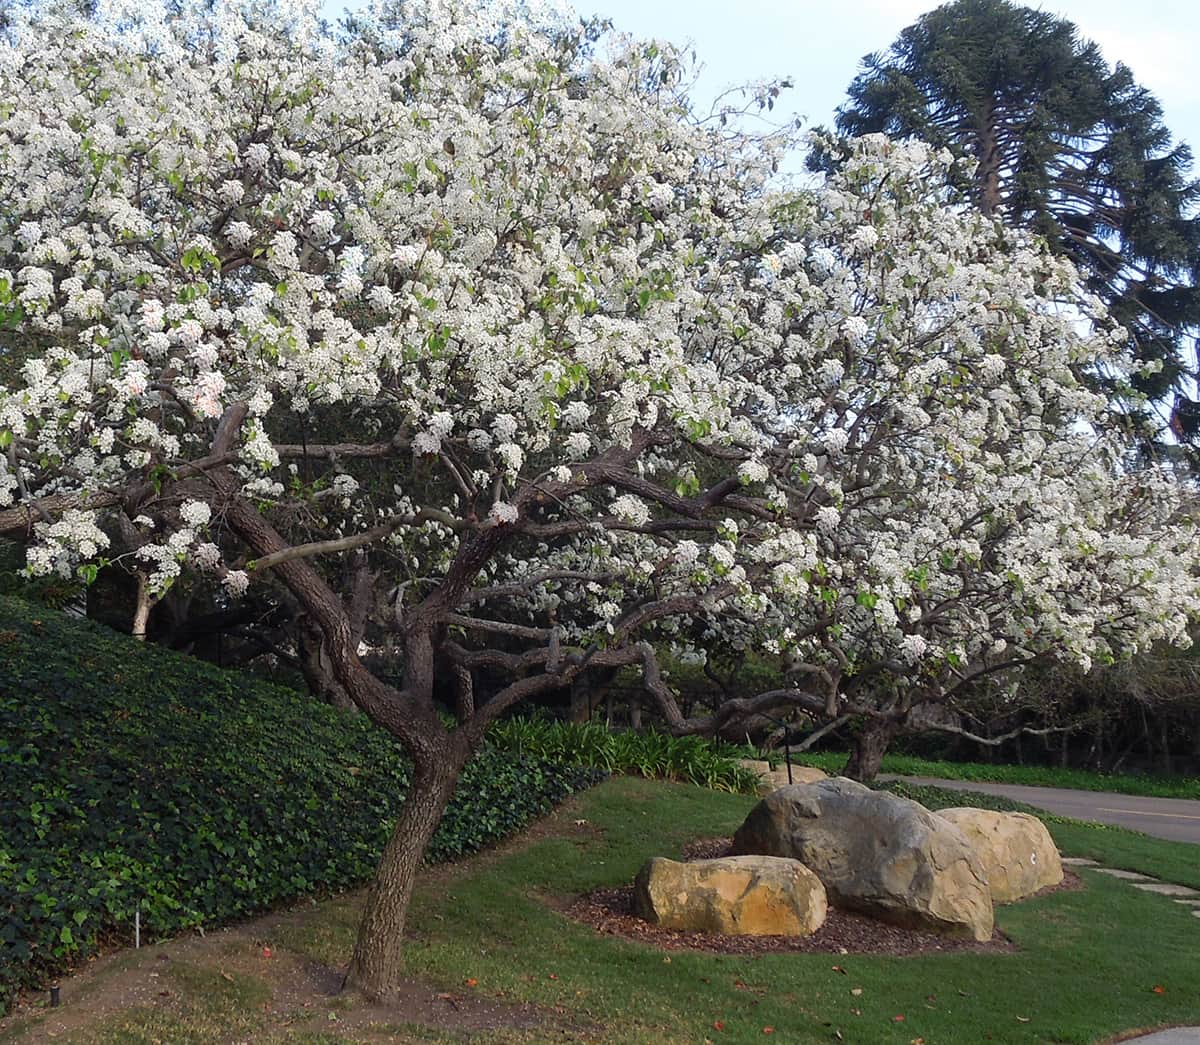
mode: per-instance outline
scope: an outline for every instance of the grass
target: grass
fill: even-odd
[[[617,1043],[760,1042],[770,1026],[774,1041],[892,1043],[977,1041],[1086,1043],[1137,1027],[1200,1023],[1200,997],[1195,990],[1195,954],[1200,941],[1200,924],[1184,906],[1085,870],[1086,887],[1000,908],[997,922],[1019,947],[1018,954],[951,954],[904,958],[782,954],[748,957],[660,951],[599,934],[556,913],[548,898],[564,898],[600,885],[628,882],[647,856],[676,854],[685,841],[732,832],[754,803],[749,797],[627,777],[614,779],[568,803],[525,844],[432,874],[413,902],[407,969],[461,995],[531,1002],[574,1024],[579,1039]],[[165,1024],[142,1012],[125,1013],[97,1028],[97,1042],[202,1041],[197,1033],[224,1019],[224,1038],[263,1041],[453,1041],[459,1038],[403,1024],[354,1024],[354,1001],[322,1027],[316,1018],[287,1025],[264,1015],[250,969],[247,982],[219,983],[196,971],[194,989],[174,979],[183,996]],[[1180,882],[1197,862],[1197,848],[1116,830],[1056,820],[1050,829],[1064,851]],[[358,899],[344,896],[319,905],[270,939],[277,953],[301,968],[307,962],[344,963],[353,944]],[[556,1031],[498,1031],[479,1040],[496,1042],[564,1040]]]
[[[890,753],[883,760],[882,772],[886,774],[929,777],[952,780],[1005,783],[1030,786],[1056,787],[1156,797],[1200,799],[1200,777],[1107,774],[1081,769],[1028,765],[1023,766],[935,760]],[[794,758],[795,763],[815,766],[831,774],[842,773],[848,755],[838,752],[806,752]]]

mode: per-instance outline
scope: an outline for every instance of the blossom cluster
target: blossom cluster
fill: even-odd
[[[208,533],[223,497],[196,475],[216,468],[285,540],[299,546],[368,533],[394,600],[420,598],[489,541],[471,584],[506,593],[483,607],[587,645],[652,639],[696,660],[716,648],[765,650],[818,669],[836,686],[880,664],[917,687],[1048,651],[1088,664],[1164,641],[1181,642],[1200,605],[1195,542],[1169,475],[1130,470],[1087,373],[1128,374],[1122,338],[1064,260],[952,199],[950,157],[876,136],[851,143],[822,187],[792,190],[767,181],[789,135],[754,137],[690,119],[678,100],[687,69],[671,49],[621,40],[598,52],[577,32],[514,18],[501,35],[481,5],[435,0],[367,14],[336,41],[300,12],[277,26],[187,2],[147,42],[51,11],[15,23],[0,50],[0,185],[10,203],[0,217],[0,315],[15,315],[31,349],[0,393],[0,504],[135,490],[163,528],[137,552],[161,587],[193,567],[240,596],[255,575],[234,566],[264,553]],[[30,570],[67,572],[107,549],[105,522],[86,509],[34,527]],[[226,457],[211,459],[218,422],[241,403],[245,418]],[[332,584],[347,575],[333,558],[317,564]]]

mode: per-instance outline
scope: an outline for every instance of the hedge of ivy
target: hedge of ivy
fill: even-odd
[[[304,894],[356,885],[370,876],[408,783],[408,766],[394,742],[360,716],[347,716],[296,693],[122,636],[99,626],[10,598],[0,597],[0,1015],[14,988],[35,985],[95,947],[105,936],[131,939],[135,908],[140,908],[142,931],[154,936],[249,914]],[[458,857],[508,835],[598,775],[488,748],[468,766],[432,846],[433,860]]]

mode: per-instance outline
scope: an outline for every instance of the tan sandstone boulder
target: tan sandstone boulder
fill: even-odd
[[[789,785],[787,765],[782,765],[773,770],[766,760],[742,760],[740,764],[756,773],[760,779],[758,794],[766,795],[781,787]],[[827,774],[818,768],[806,766],[792,765],[792,778],[790,783],[797,784],[813,783],[827,778]]]
[[[961,831],[984,865],[994,903],[1007,903],[1029,896],[1043,888],[1061,883],[1063,876],[1062,866],[1057,848],[1044,824],[1037,817],[1024,813],[1000,812],[966,807],[939,810],[938,815],[952,823]]]
[[[827,910],[826,892],[817,876],[795,860],[760,856],[737,856],[683,863],[656,857],[646,863],[635,880],[634,909],[639,916],[662,927],[741,935],[810,935],[825,922]]]
[[[955,937],[989,941],[993,928],[993,905],[983,864],[958,828],[914,802],[885,792],[874,791],[846,778],[836,777],[815,784],[784,787],[761,800],[734,836],[734,852],[797,858],[819,876],[833,905],[864,912],[895,924],[930,929]]]

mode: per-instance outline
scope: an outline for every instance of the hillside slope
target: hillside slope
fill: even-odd
[[[394,741],[360,716],[341,713],[302,694],[199,661],[15,599],[0,597],[0,959],[0,1013],[12,988],[42,981],[51,971],[90,952],[104,937],[132,941],[135,910],[148,937],[233,918],[312,892],[344,888],[369,878],[408,784],[408,767]],[[470,763],[430,850],[435,861],[469,853],[519,828],[589,779],[587,774],[488,749]]]

